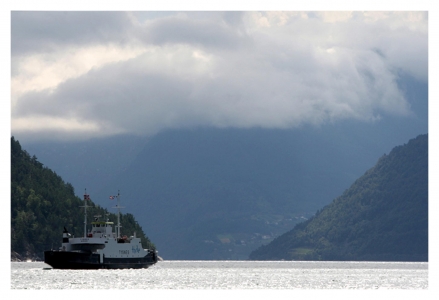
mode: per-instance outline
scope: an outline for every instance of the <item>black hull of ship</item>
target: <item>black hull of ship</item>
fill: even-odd
[[[55,269],[136,269],[147,268],[157,262],[157,256],[155,253],[151,253],[142,258],[103,258],[103,262],[101,264],[99,254],[87,252],[82,252],[49,250],[44,252],[44,262]]]

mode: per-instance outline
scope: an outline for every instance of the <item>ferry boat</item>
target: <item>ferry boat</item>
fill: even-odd
[[[143,249],[140,238],[136,237],[135,233],[129,237],[120,235],[120,210],[121,208],[119,204],[120,194],[116,195],[117,201],[117,231],[113,233],[113,222],[105,221],[101,221],[99,216],[94,216],[94,220],[91,224],[91,230],[87,232],[87,200],[91,199],[85,192],[84,200],[84,218],[84,237],[75,237],[71,235],[65,227],[62,236],[62,246],[57,250],[50,250],[44,251],[44,262],[55,269],[110,269],[147,268],[158,261],[157,251],[153,249]]]

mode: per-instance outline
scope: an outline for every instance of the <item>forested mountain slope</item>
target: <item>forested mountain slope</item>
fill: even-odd
[[[302,223],[296,225],[294,229],[280,236],[267,245],[262,246],[250,254],[250,260],[360,260],[389,261],[428,261],[428,135],[421,135],[402,146],[395,147],[389,154],[380,158],[376,165],[361,177],[339,197],[316,213],[314,217]]]
[[[52,248],[58,248],[61,244],[63,227],[65,226],[71,233],[80,237],[84,231],[84,222],[83,203],[81,199],[75,196],[72,185],[64,182],[62,178],[39,162],[35,156],[30,156],[26,151],[22,149],[20,143],[12,137],[11,142],[11,259],[28,259],[42,260],[43,251]],[[155,248],[131,214],[121,214],[122,233],[131,235],[135,231],[137,236],[141,238],[143,246],[147,248]],[[108,212],[90,201],[87,213],[90,219],[95,215],[105,216]],[[117,218],[115,214],[109,214],[110,221],[116,222]],[[108,191],[113,193],[118,191]]]

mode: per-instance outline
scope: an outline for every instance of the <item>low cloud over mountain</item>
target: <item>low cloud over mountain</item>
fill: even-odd
[[[309,124],[319,125],[350,119],[371,122],[378,121],[387,115],[410,116],[412,112],[404,90],[397,84],[402,73],[422,82],[427,82],[427,64],[428,19],[426,12],[211,12],[63,12],[15,11],[11,13],[12,71],[12,134],[20,138],[33,139],[72,139],[107,136],[121,133],[152,135],[165,129],[190,128],[201,126],[248,128],[254,127],[273,128],[293,128]]]

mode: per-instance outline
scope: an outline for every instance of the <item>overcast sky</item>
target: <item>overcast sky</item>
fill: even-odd
[[[67,12],[12,11],[11,16],[11,135],[39,138],[72,139],[105,136],[122,133],[152,135],[164,129],[203,126],[248,128],[253,127],[278,128],[293,128],[308,124],[320,125],[345,119],[353,119],[362,122],[375,122],[388,115],[410,116],[410,106],[402,90],[398,88],[397,81],[402,73],[422,81],[428,81],[428,14],[424,12],[161,12]]]

